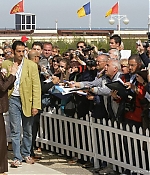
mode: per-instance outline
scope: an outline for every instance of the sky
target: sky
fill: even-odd
[[[36,15],[36,19],[37,21],[36,25],[37,29],[40,28],[44,28],[48,29],[55,28],[55,21],[57,20],[58,28],[89,28],[89,16],[81,17],[83,18],[78,18],[77,14],[77,10],[90,1],[88,0],[24,0],[24,5],[25,13],[32,13]],[[149,0],[119,0],[119,11],[120,15],[127,15],[129,21],[128,25],[123,24],[123,20],[121,20],[121,28],[148,28],[149,3]],[[118,1],[114,0],[91,0],[91,27],[94,28],[117,28],[117,19],[114,25],[110,25],[109,22],[110,17],[105,18],[105,13]],[[1,0],[0,11],[0,28],[15,28],[15,15],[10,15],[9,13],[12,7],[21,0]]]

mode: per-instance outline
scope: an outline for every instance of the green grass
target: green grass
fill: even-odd
[[[106,42],[106,40],[99,40],[98,42],[96,41],[92,41],[92,43],[88,43],[84,37],[76,37],[75,35],[73,40],[63,39],[59,38],[59,35],[57,41],[56,40],[54,41],[51,39],[49,39],[49,42],[53,42],[51,43],[55,46],[58,46],[60,48],[60,52],[61,54],[69,49],[76,49],[76,43],[81,40],[86,42],[88,46],[89,45],[95,45],[99,49],[103,48],[107,50],[108,52],[109,46],[109,37]],[[127,50],[131,50],[132,55],[133,54],[137,53],[136,48],[136,43],[137,39],[133,39],[133,38],[131,39],[129,35],[129,39],[124,39],[122,40],[124,44],[124,49]],[[27,42],[27,45],[30,49],[32,45],[32,44],[34,41],[31,37],[31,42]]]

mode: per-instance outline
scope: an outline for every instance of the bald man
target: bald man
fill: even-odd
[[[40,123],[40,111],[35,117],[34,115],[34,119],[32,129],[32,142],[31,153],[31,157],[35,160],[39,159],[41,157],[36,155],[35,156],[34,149],[36,146],[36,138],[38,130]],[[45,78],[50,78],[46,76],[46,77],[42,74],[40,74],[41,87],[42,93],[42,99],[45,94],[48,94],[48,90],[54,86],[54,85],[59,83],[59,78],[55,76],[52,76],[52,81],[51,81],[47,83],[43,82],[47,79]],[[40,56],[40,53],[38,51],[34,50],[30,50],[28,55],[28,59],[32,60],[34,62],[38,65],[40,58],[39,60]]]
[[[38,51],[34,50],[30,50],[28,54],[28,59],[29,59],[36,63],[37,64],[38,64],[40,56],[40,53]]]

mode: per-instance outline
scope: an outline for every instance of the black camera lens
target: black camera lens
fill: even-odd
[[[95,67],[96,65],[96,61],[94,60],[87,60],[86,63],[87,66],[91,67]]]

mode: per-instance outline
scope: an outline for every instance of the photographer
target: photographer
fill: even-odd
[[[86,48],[87,44],[83,41],[80,41],[78,42],[76,48],[77,46],[77,50],[82,51],[83,48]]]
[[[89,44],[88,47],[84,41],[79,41],[77,44],[77,50],[75,52],[76,56],[78,56],[78,58],[85,62],[90,58],[95,56],[91,56],[95,50],[96,54],[98,51],[97,51],[95,46],[91,47]]]
[[[79,41],[77,44],[77,50],[75,51],[75,55],[79,57],[79,59],[82,59],[80,60],[85,61],[85,57],[84,54],[83,49],[85,49],[87,45],[84,41]]]
[[[126,130],[126,124],[130,125],[129,126],[130,132],[133,132],[133,128],[131,127],[135,126],[136,127],[136,131],[137,135],[139,133],[139,129],[142,125],[142,116],[143,106],[141,103],[145,96],[145,88],[143,83],[139,81],[139,75],[136,73],[141,70],[142,62],[140,56],[136,54],[129,57],[129,62],[128,60],[130,76],[130,80],[124,84],[130,91],[132,95],[128,97],[132,97],[130,98],[128,98],[128,102],[126,102],[126,107],[125,116],[123,124],[124,129]],[[128,163],[130,163],[130,159],[129,154],[127,137],[125,137],[123,138],[125,154],[127,162]],[[138,155],[141,156],[141,146],[139,142],[140,141],[137,141],[138,153]],[[133,164],[135,164],[136,160],[136,159],[135,155],[131,155],[133,156]],[[129,170],[125,170],[126,173],[131,171],[129,171]],[[131,140],[131,144],[133,144],[133,140]],[[140,160],[141,160],[140,156],[139,159]],[[141,162],[138,163],[141,164]]]
[[[124,85],[128,88],[126,89],[130,89],[135,99],[132,103],[136,103],[133,105],[135,106],[134,109],[130,110],[125,113],[125,123],[127,123],[132,126],[133,125],[135,125],[138,129],[141,126],[142,122],[142,118],[141,116],[143,108],[141,104],[141,100],[144,99],[145,93],[145,86],[144,88],[143,84],[139,83],[137,80],[138,75],[136,73],[140,70],[141,70],[142,63],[140,57],[137,55],[134,55],[130,56],[128,61],[129,65],[130,78],[129,82],[126,82]]]
[[[81,80],[81,76],[84,71],[85,71],[86,67],[87,66],[83,66],[77,61],[71,61],[70,63],[69,74],[70,72],[69,81],[75,81],[79,82]]]
[[[141,42],[141,40],[138,40],[137,46],[137,50],[141,59],[143,62],[146,68],[147,66],[148,68],[148,65],[150,62],[149,54],[146,53],[149,53],[149,48],[150,50],[149,43],[148,42],[144,43]]]
[[[150,130],[150,65],[149,63],[148,70],[147,80],[145,80],[142,76],[138,75],[136,78],[139,83],[143,84],[143,85],[145,88],[146,92],[145,97],[141,102],[143,106],[142,119],[143,133],[146,134],[146,129],[149,128]],[[145,143],[143,149],[146,150],[147,150]]]

